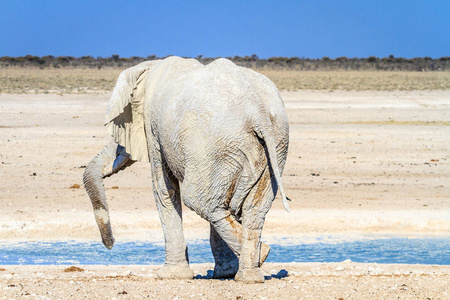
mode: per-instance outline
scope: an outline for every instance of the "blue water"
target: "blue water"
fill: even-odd
[[[270,244],[272,250],[266,262],[288,263],[293,262],[339,262],[350,258],[353,262],[372,263],[427,264],[450,265],[450,239],[445,238],[421,239],[392,238],[388,239],[372,239],[332,243],[320,242],[309,244]],[[164,264],[164,246],[159,243],[143,242],[127,242],[117,243],[112,250],[108,250],[99,242],[22,242],[18,243],[0,243],[0,265],[13,265],[82,264],[109,264],[114,265],[121,264]],[[214,263],[208,240],[188,241],[189,253],[191,263]]]

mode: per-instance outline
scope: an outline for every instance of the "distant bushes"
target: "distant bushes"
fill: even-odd
[[[344,70],[371,70],[394,71],[446,71],[450,70],[450,57],[442,57],[437,59],[433,59],[429,57],[422,57],[407,59],[390,55],[389,57],[381,58],[373,56],[366,58],[354,58],[340,57],[333,59],[326,57],[319,59],[314,59],[294,57],[272,57],[265,59],[260,59],[256,54],[249,56],[226,57],[239,65],[256,69],[282,69],[311,71]],[[107,57],[100,57],[84,56],[80,57],[66,56],[59,56],[57,57],[50,55],[40,57],[38,56],[28,55],[20,57],[12,57],[6,56],[0,57],[0,67],[28,67],[51,68],[96,68],[100,69],[105,67],[112,68],[125,68],[133,66],[143,61],[160,59],[165,57],[158,57],[154,55],[150,55],[146,57],[133,56],[128,58],[124,58],[116,54]],[[200,55],[195,58],[205,64],[217,59]]]

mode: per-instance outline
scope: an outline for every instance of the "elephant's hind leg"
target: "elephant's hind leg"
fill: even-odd
[[[234,278],[239,268],[239,259],[224,240],[221,237],[214,228],[214,226],[210,224],[210,243],[215,262],[213,278],[217,279],[222,278]],[[260,266],[261,266],[267,257],[270,251],[270,246],[264,243],[261,243]],[[242,239],[239,241],[242,242]]]
[[[234,276],[238,270],[238,263],[240,262],[240,258],[242,254],[242,245],[244,244],[243,235],[245,231],[242,225],[236,220],[234,216],[229,214],[227,216],[216,221],[211,221],[211,234],[210,238],[211,248],[215,259],[214,278],[230,278]],[[254,251],[261,251],[258,254],[259,261],[258,262],[258,267],[262,265],[270,252],[270,247],[262,242],[261,246]],[[222,214],[227,215],[226,210]]]
[[[193,278],[194,273],[189,267],[188,251],[183,232],[182,223],[182,209],[178,183],[170,171],[166,168],[158,155],[152,155],[152,179],[154,195],[164,234],[165,242],[165,265],[157,271],[157,276],[162,279],[189,279]]]
[[[242,281],[246,283],[253,283],[264,282],[264,276],[260,269],[261,263],[265,260],[271,248],[261,242],[260,238],[266,214],[270,208],[275,197],[276,185],[271,178],[268,166],[255,186],[251,190],[243,205],[242,235],[241,252],[239,262],[239,270],[235,278],[238,281]]]
[[[223,239],[219,235],[212,224],[210,226],[210,242],[211,248],[215,261],[214,273],[213,278],[217,279],[220,278],[233,278],[237,272],[239,267],[239,260],[238,258]]]

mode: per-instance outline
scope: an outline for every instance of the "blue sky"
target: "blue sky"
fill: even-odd
[[[276,56],[319,58],[325,56],[335,58],[340,56],[355,57],[365,57],[372,56],[385,57],[391,54],[407,58],[429,56],[435,58],[450,55],[450,0],[408,1],[384,0],[266,1],[246,0],[236,1],[178,1],[172,0],[162,1],[112,0],[108,1],[32,0],[0,0],[0,56],[47,55],[59,56],[63,55],[78,56],[88,55],[106,57],[116,53],[122,57],[156,55],[160,56],[173,55],[194,57],[200,55],[211,57],[257,54],[261,58]]]

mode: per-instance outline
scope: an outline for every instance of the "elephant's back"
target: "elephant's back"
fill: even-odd
[[[178,178],[182,180],[187,165],[193,165],[200,175],[202,168],[208,168],[225,157],[232,157],[227,161],[235,163],[235,168],[244,163],[246,149],[254,149],[256,140],[252,128],[255,119],[260,117],[261,111],[273,110],[274,115],[279,114],[280,107],[284,110],[276,88],[269,87],[261,89],[265,82],[255,82],[260,79],[248,73],[244,69],[225,59],[220,59],[200,68],[196,67],[176,76],[173,80],[164,82],[159,88],[159,93],[154,97],[159,97],[155,104],[159,107],[155,116],[159,120],[156,125],[158,138],[164,149],[164,155],[171,169]],[[280,102],[275,105],[275,109],[268,107],[266,101]]]
[[[160,94],[161,99],[158,101],[160,106],[161,125],[167,128],[173,128],[175,132],[195,134],[200,130],[207,139],[230,138],[237,136],[236,130],[243,129],[251,118],[258,114],[260,106],[264,104],[260,100],[259,90],[255,88],[251,77],[247,76],[241,69],[233,63],[225,59],[219,59],[203,67],[189,70],[183,74],[179,74],[176,79],[169,82],[164,86]]]
[[[269,108],[275,113],[284,109],[283,103],[276,87],[268,78],[263,75],[253,71],[236,65],[227,59],[218,59],[205,66],[192,59],[184,59],[177,57],[171,57],[164,60],[148,74],[146,88],[146,93],[150,99],[151,109],[161,114],[171,114],[171,112],[192,111],[202,112],[207,110],[232,116],[235,110],[239,117],[246,113],[252,113],[252,108],[262,106]]]

